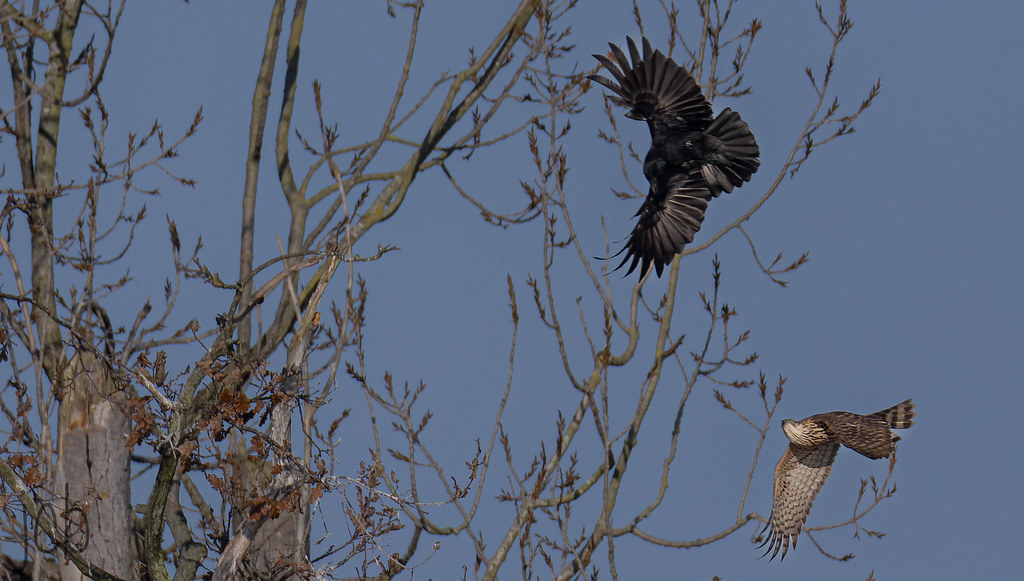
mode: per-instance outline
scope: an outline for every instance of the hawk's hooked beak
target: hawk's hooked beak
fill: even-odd
[[[784,419],[781,423],[782,430],[789,440],[790,439],[792,442],[794,429],[793,430],[792,424],[795,422],[791,419]]]

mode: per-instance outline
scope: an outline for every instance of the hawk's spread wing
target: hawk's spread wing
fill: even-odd
[[[904,429],[913,425],[914,410],[912,400],[909,399],[893,407],[867,415],[838,411],[811,417],[823,422],[840,443],[869,458],[876,459],[887,457],[895,451],[895,443],[901,438],[890,430],[895,429]]]
[[[781,551],[784,560],[790,546],[795,547],[800,532],[810,512],[814,499],[826,481],[839,447],[839,443],[828,443],[816,447],[806,448],[790,445],[776,466],[774,484],[774,498],[770,521],[764,528],[770,532],[761,546],[768,545],[768,549],[764,554],[772,553],[771,560]]]

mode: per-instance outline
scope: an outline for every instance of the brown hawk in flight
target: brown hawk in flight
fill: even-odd
[[[878,459],[892,455],[900,437],[890,430],[908,428],[913,425],[914,405],[910,399],[890,408],[867,415],[838,411],[814,415],[799,421],[788,419],[782,420],[782,429],[791,443],[775,468],[773,505],[770,519],[761,532],[770,529],[769,534],[760,546],[769,545],[764,555],[772,553],[771,560],[781,551],[783,560],[791,544],[795,548],[799,534],[808,516],[815,498],[827,479],[837,452],[841,444],[871,459]]]

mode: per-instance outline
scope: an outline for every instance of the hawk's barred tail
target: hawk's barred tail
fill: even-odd
[[[879,417],[885,420],[890,427],[894,429],[903,429],[911,427],[914,424],[913,419],[915,417],[914,406],[911,398],[890,408],[872,414],[872,416]]]
[[[721,141],[722,147],[719,153],[726,158],[718,163],[704,163],[701,167],[702,174],[712,193],[716,196],[722,191],[729,193],[736,187],[750,180],[752,175],[759,167],[759,148],[749,127],[735,111],[725,108],[706,129],[705,133]]]

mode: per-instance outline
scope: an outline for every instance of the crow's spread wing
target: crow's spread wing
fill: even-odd
[[[697,84],[687,71],[659,51],[652,49],[648,40],[643,38],[643,55],[642,59],[633,39],[626,38],[632,63],[617,45],[610,44],[613,60],[601,55],[593,55],[615,79],[592,74],[589,78],[613,91],[619,97],[612,97],[613,102],[629,109],[627,116],[634,119],[647,121],[652,133],[664,129],[679,131],[700,131],[712,123],[712,110]]]
[[[623,249],[627,254],[616,270],[631,261],[627,276],[640,264],[642,276],[652,263],[659,277],[667,263],[689,243],[700,228],[708,202],[712,195],[700,177],[691,177],[681,171],[657,177],[652,181],[650,191],[638,213],[639,219]]]

